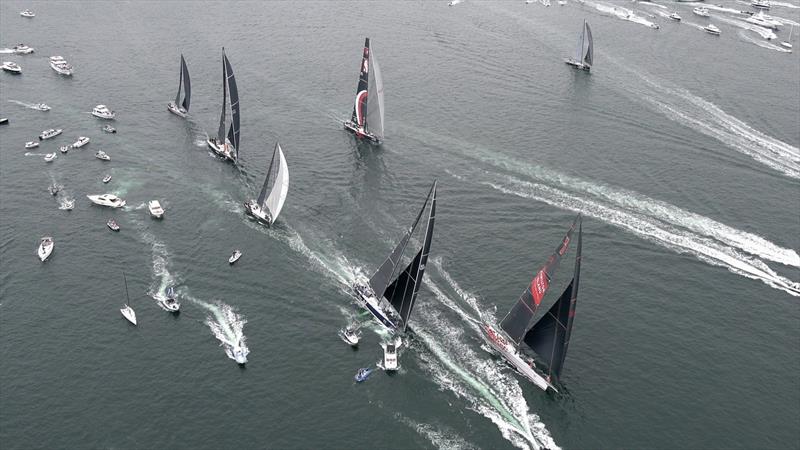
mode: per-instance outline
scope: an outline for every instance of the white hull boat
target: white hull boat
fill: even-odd
[[[95,157],[104,161],[109,161],[111,160],[110,156],[105,153],[104,151],[100,150],[95,154]]]
[[[75,148],[79,148],[82,147],[90,142],[90,138],[82,136],[78,138],[76,142],[71,145]]]
[[[512,344],[502,337],[500,333],[491,326],[484,323],[482,329],[482,334],[486,341],[497,351],[522,375],[544,391],[549,388],[556,390],[546,379],[534,370],[535,365],[532,359],[520,354]]]
[[[12,49],[15,54],[29,54],[34,52],[34,49],[24,44],[16,44]]]
[[[53,70],[62,75],[71,76],[73,73],[73,67],[69,64],[66,61],[63,57],[59,56],[50,56],[50,66]]]
[[[59,149],[62,154],[66,154],[72,147],[71,145],[64,145],[66,146],[61,146]]]
[[[708,17],[710,16],[709,11],[706,7],[697,7],[693,9],[693,13],[696,15],[703,17]]]
[[[115,119],[115,112],[111,110],[105,105],[97,105],[92,111],[91,115],[102,119],[111,120]]]
[[[38,248],[37,252],[39,259],[43,262],[47,260],[51,254],[54,248],[54,242],[52,237],[43,237],[40,241],[40,245]]]
[[[10,61],[2,62],[2,66],[0,66],[3,70],[9,72],[13,74],[21,74],[22,70],[20,66],[19,65],[15,63]]]
[[[109,219],[106,224],[109,229],[116,232],[120,230],[120,227],[117,222],[113,219]]]
[[[126,202],[122,199],[112,194],[103,194],[101,195],[87,195],[87,198],[91,200],[94,204],[115,208],[119,208],[125,206]]]
[[[235,77],[230,63],[223,47],[222,52],[223,74],[223,100],[219,124],[218,131],[215,137],[210,137],[207,141],[208,145],[216,155],[235,163],[238,159],[238,152],[240,148],[240,109],[238,91]],[[228,126],[228,117],[230,117],[230,123]],[[188,103],[186,107],[188,111]]]
[[[381,366],[385,371],[396,371],[399,369],[398,358],[398,351],[403,342],[399,336],[392,341],[388,342],[383,342],[379,345],[383,348],[384,354]]]
[[[164,296],[157,298],[158,303],[162,309],[168,312],[177,313],[180,311],[180,303],[177,301],[175,292],[173,287],[171,285],[167,290]]]
[[[51,109],[47,104],[43,103],[39,103],[32,106],[31,105],[31,109],[37,110],[40,111],[48,111]]]
[[[158,200],[152,200],[148,202],[148,207],[150,214],[154,218],[159,219],[163,218],[164,210],[161,206]]]
[[[39,142],[31,141],[25,143],[25,149],[31,149],[35,148],[39,146]]]
[[[704,31],[710,34],[714,35],[719,36],[721,33],[719,28],[712,24],[707,25],[709,26],[703,27]]]
[[[44,140],[52,138],[57,136],[61,134],[63,131],[62,129],[50,129],[42,132],[39,136],[39,140]]]
[[[353,347],[357,347],[360,340],[361,334],[360,330],[354,327],[347,327],[339,330],[338,334],[341,339],[347,344]]]
[[[233,264],[239,260],[242,255],[241,251],[237,249],[232,254],[229,258],[229,264]]]
[[[135,312],[131,306],[130,307],[131,302],[129,297],[126,277],[123,271],[123,276],[125,285],[125,289],[127,302],[124,306],[120,311],[124,318],[128,320],[132,325],[137,325],[137,321]]]
[[[106,184],[112,180],[112,179],[111,175],[106,175],[102,180],[103,183]]]
[[[66,200],[60,208],[60,209],[70,211],[74,208],[75,204],[75,199],[69,199],[71,200]]]
[[[43,159],[44,159],[45,162],[52,162],[55,158],[56,160],[57,156],[56,153],[52,152],[54,153],[49,153],[45,155]]]
[[[288,167],[280,145],[276,143],[272,158],[267,173],[264,183],[257,199],[246,202],[244,206],[247,213],[260,222],[270,225],[274,223],[283,207],[288,191],[289,180]]]
[[[107,133],[115,133],[117,132],[115,128],[109,125],[105,125],[101,130]]]
[[[35,13],[32,11],[28,9],[21,11],[20,14],[21,16],[27,18],[31,18],[35,17]]]
[[[235,162],[236,160],[235,154],[235,150],[228,139],[226,137],[224,145],[218,145],[218,139],[214,137],[207,139],[207,144],[216,155],[230,161]]]

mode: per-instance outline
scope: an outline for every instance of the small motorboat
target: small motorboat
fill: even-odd
[[[164,210],[161,206],[158,200],[152,200],[148,202],[148,207],[151,217],[159,219],[163,218]]]
[[[704,7],[705,6],[701,6],[693,9],[693,13],[696,15],[703,17],[708,17],[710,16],[708,8]]]
[[[31,18],[35,17],[35,13],[29,9],[26,9],[22,11],[21,10],[20,14],[22,17]]]
[[[12,49],[15,54],[29,54],[34,52],[34,49],[24,44],[20,43],[20,44],[15,45]]]
[[[37,110],[40,111],[48,111],[51,109],[47,104],[43,103],[39,103],[32,106],[31,105],[31,109]]]
[[[79,148],[89,143],[90,139],[88,137],[80,136],[75,143],[72,144],[72,147],[77,148]]]
[[[383,342],[380,344],[384,351],[384,357],[381,365],[384,371],[394,371],[398,370],[398,350],[402,344],[402,339],[398,336],[393,341]]]
[[[672,12],[669,16],[668,15],[669,19],[676,21],[681,21],[681,16],[676,12]]]
[[[230,348],[230,356],[241,366],[245,365],[248,362],[246,357],[248,353],[241,340],[240,340]]]
[[[52,162],[57,156],[55,152],[51,153],[49,153],[45,155],[43,159],[44,159],[45,162]]]
[[[25,143],[25,149],[30,149],[35,148],[39,146],[39,142],[31,141]]]
[[[43,262],[48,259],[52,252],[54,248],[54,242],[52,237],[43,237],[40,241],[40,245],[37,252],[39,259]]]
[[[102,180],[103,183],[106,184],[112,180],[112,179],[111,175],[106,175]]]
[[[61,146],[59,149],[61,153],[65,154],[73,147],[70,145],[63,145],[65,146]]]
[[[69,64],[66,61],[62,56],[51,56],[49,59],[51,68],[58,73],[62,75],[71,76],[73,73],[73,67]]]
[[[39,140],[44,140],[52,138],[57,136],[61,134],[63,131],[62,129],[50,129],[43,131],[39,136]]]
[[[50,186],[49,185],[48,191],[52,194],[50,195],[56,196],[63,188],[64,187],[56,183],[54,183]]]
[[[104,119],[111,120],[115,118],[115,112],[111,110],[105,105],[97,105],[92,111],[92,115],[99,118]]]
[[[354,378],[356,382],[360,383],[366,380],[371,374],[373,370],[372,368],[359,368]]]
[[[112,218],[113,219],[109,219],[106,224],[108,228],[112,230],[113,231],[117,231],[117,233],[120,229],[120,227],[116,221]]]
[[[705,27],[703,27],[703,30],[710,34],[714,35],[719,36],[721,32],[719,28],[712,24],[710,24]]]
[[[100,150],[99,149],[95,155],[96,158],[106,161],[110,161],[111,160],[110,156],[105,153],[104,151]]]
[[[105,206],[115,208],[119,208],[125,206],[126,202],[122,199],[113,194],[104,194],[100,195],[86,195],[93,203],[101,206]]]
[[[115,133],[117,132],[115,128],[110,125],[106,125],[102,127],[102,131],[106,132],[107,133]]]
[[[22,70],[20,66],[16,63],[11,61],[7,61],[2,63],[0,67],[4,70],[13,74],[21,74]]]
[[[59,209],[70,211],[74,208],[75,204],[75,199],[71,199],[64,201],[64,202]]]
[[[358,346],[359,341],[361,336],[361,331],[357,327],[351,326],[347,327],[339,330],[338,334],[341,339],[350,346],[354,347]]]
[[[178,313],[180,309],[180,303],[176,300],[176,296],[173,285],[167,288],[167,289],[164,297],[157,298],[159,304],[165,311],[169,312]]]
[[[751,2],[751,6],[755,8],[762,9],[769,9],[771,8],[771,4],[770,0],[752,0]]]
[[[242,256],[242,252],[236,248],[229,258],[229,264],[234,264]]]

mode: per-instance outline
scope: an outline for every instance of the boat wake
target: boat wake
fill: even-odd
[[[754,44],[760,47],[768,49],[785,53],[792,53],[791,50],[765,41],[757,39],[748,34],[746,31],[743,30],[738,32],[738,36],[743,40],[750,43]]]
[[[59,204],[59,209],[62,210],[68,210],[73,208],[74,206],[75,199],[73,197],[66,195],[61,195],[58,200]]]
[[[8,100],[9,103],[13,103],[30,109],[37,109],[36,104],[23,102],[22,101],[14,100]]]
[[[658,28],[659,26],[643,17],[636,14],[633,10],[623,7],[618,4],[611,4],[599,3],[587,0],[580,2],[586,5],[594,8],[598,11],[607,15],[623,20],[628,21],[650,27],[651,28]]]
[[[177,278],[169,272],[168,268],[170,264],[170,256],[167,248],[165,244],[157,239],[153,234],[148,231],[141,232],[141,235],[143,240],[151,245],[152,260],[151,281],[147,294],[156,301],[165,300],[166,296],[165,294],[168,287],[176,285],[178,282]]]
[[[415,422],[398,412],[394,416],[397,420],[413,429],[420,435],[426,438],[436,447],[440,449],[456,450],[479,450],[475,446],[465,440],[455,432],[449,429],[445,429],[429,424]]]
[[[773,0],[771,3],[773,7],[774,6],[784,7],[794,9],[800,9],[800,5],[798,5],[786,2],[777,1]]]
[[[2,48],[4,49],[0,49],[0,54],[10,54],[14,53],[14,50],[9,48]]]
[[[719,21],[727,23],[743,29],[752,31],[758,33],[762,37],[770,40],[778,38],[771,29],[739,20],[718,16],[717,18]]]
[[[236,347],[240,349],[245,358],[249,354],[249,350],[246,344],[246,338],[243,333],[243,328],[247,321],[242,315],[236,313],[232,307],[220,301],[210,303],[197,299],[180,289],[179,292],[181,296],[206,309],[209,313],[204,323],[208,326],[214,335],[219,341],[225,352],[228,357],[233,360],[239,362],[234,352]]]

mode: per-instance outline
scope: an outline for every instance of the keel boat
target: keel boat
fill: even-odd
[[[221,114],[217,136],[211,137],[207,140],[207,144],[215,154],[225,159],[235,163],[238,158],[238,153],[240,145],[240,111],[238,91],[236,82],[231,65],[227,57],[224,48],[222,49],[223,63],[223,97]],[[226,129],[228,110],[230,110],[230,126]],[[230,94],[230,103],[228,100],[228,94]]]
[[[575,58],[569,58],[565,60],[565,63],[577,69],[580,69],[589,72],[593,64],[593,40],[591,30],[589,24],[584,20],[583,27],[579,39]]]
[[[124,318],[126,319],[135,326],[137,325],[137,321],[135,312],[131,306],[130,307],[131,302],[128,294],[127,281],[123,271],[123,275],[125,286],[126,297],[127,301],[123,308],[119,309]]]
[[[257,199],[248,201],[244,205],[246,212],[252,217],[260,222],[271,225],[275,222],[284,204],[288,191],[289,180],[288,167],[280,145],[276,143],[272,158],[267,173],[264,183]]]
[[[167,106],[169,111],[179,116],[184,118],[187,116],[189,109],[191,97],[191,84],[188,69],[183,55],[181,53],[181,65],[179,79],[179,87],[174,101],[170,102]],[[180,100],[182,90],[184,94],[184,98],[182,102]]]
[[[384,137],[383,83],[378,64],[373,53],[370,48],[370,40],[366,37],[352,115],[350,120],[343,123],[345,129],[351,132],[359,139],[365,139],[376,144],[380,144]]]

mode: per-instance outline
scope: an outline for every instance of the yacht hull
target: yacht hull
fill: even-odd
[[[388,314],[384,313],[379,304],[379,300],[374,297],[367,297],[356,291],[357,296],[359,301],[359,305],[370,312],[380,324],[381,324],[388,330],[392,332],[396,331],[398,327],[388,316]]]
[[[226,138],[225,144],[219,145],[216,138],[210,138],[207,140],[207,144],[212,151],[218,156],[222,157],[225,159],[234,163],[236,162],[235,157],[232,155],[230,150],[232,147],[230,143]]]
[[[342,124],[346,130],[352,133],[359,139],[363,139],[368,141],[374,144],[381,144],[381,140],[374,135],[366,131],[359,127],[354,123],[350,121],[346,121]]]
[[[591,69],[591,67],[579,62],[572,59],[567,59],[564,63],[575,68],[581,70],[589,72]]]
[[[178,117],[186,118],[188,114],[188,112],[187,112],[182,108],[177,107],[174,102],[170,102],[167,106],[168,111],[172,112],[174,114],[180,116]]]
[[[532,368],[527,361],[523,359],[510,343],[503,338],[490,325],[484,324],[481,329],[483,338],[490,344],[490,346],[504,357],[508,363],[512,365],[518,372],[542,390],[546,390],[549,388],[557,392],[557,390],[543,377]]]

